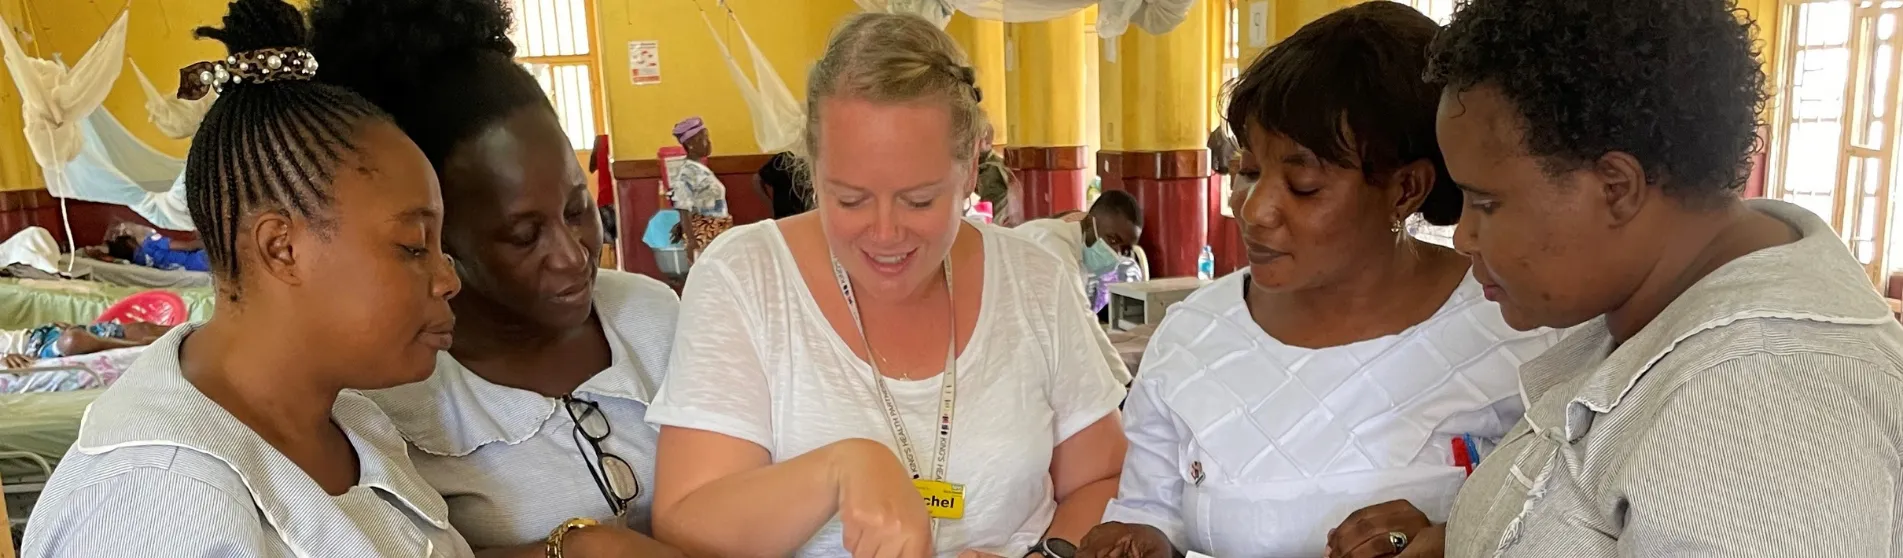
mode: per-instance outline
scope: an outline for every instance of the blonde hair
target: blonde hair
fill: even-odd
[[[976,85],[976,77],[965,54],[948,34],[919,16],[883,13],[862,13],[851,16],[834,32],[821,59],[810,70],[806,100],[806,122],[800,156],[806,161],[814,161],[820,139],[819,126],[822,105],[828,98],[843,97],[879,103],[943,102],[950,110],[952,129],[951,143],[954,160],[965,162],[972,160],[986,115],[979,105],[982,93]]]

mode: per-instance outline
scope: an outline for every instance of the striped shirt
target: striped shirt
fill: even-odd
[[[373,403],[352,391],[341,393],[332,409],[333,419],[355,447],[360,465],[359,482],[342,495],[331,496],[295,464],[189,383],[179,370],[178,347],[195,326],[177,328],[151,345],[126,374],[87,409],[77,441],[60,463],[34,510],[24,542],[24,557],[292,557],[347,556],[461,558],[473,555],[467,544],[449,524],[447,506],[415,470],[395,429]]]
[[[1803,208],[1777,201],[1753,200],[1749,207],[1789,222],[1803,238],[1739,258],[1700,280],[1629,340],[1615,346],[1602,317],[1587,323],[1520,371],[1529,412],[1463,487],[1449,521],[1447,557],[1598,557],[1623,556],[1864,557],[1903,556],[1903,329],[1830,227]]]
[[[526,390],[491,383],[460,364],[446,352],[438,355],[436,372],[425,382],[366,393],[396,421],[424,478],[448,501],[450,520],[478,550],[538,542],[567,519],[584,517],[606,522],[622,521],[632,529],[648,533],[657,429],[646,422],[647,406],[667,369],[679,303],[671,288],[644,276],[603,269],[597,276],[593,300],[611,351],[611,365],[575,389],[573,396],[598,403],[611,427],[602,449],[627,461],[636,472],[641,492],[626,517],[617,520],[589,468],[595,454],[576,433],[574,422],[559,400]]]

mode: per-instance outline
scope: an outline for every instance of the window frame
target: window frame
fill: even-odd
[[[581,5],[586,32],[585,53],[560,55],[519,55],[514,58],[515,63],[525,65],[534,64],[550,67],[581,67],[589,79],[587,95],[591,106],[591,114],[595,133],[586,140],[587,145],[572,146],[577,153],[592,152],[594,137],[605,134],[608,126],[601,59],[596,0],[542,0],[540,1],[577,3]],[[532,31],[523,25],[522,5],[538,0],[506,0],[511,10],[511,28],[517,31],[525,42],[530,40]],[[517,45],[518,52],[528,52],[527,45]],[[551,102],[557,101],[551,96]]]
[[[1793,191],[1788,184],[1795,126],[1823,122],[1818,117],[1799,118],[1797,91],[1799,73],[1804,71],[1799,55],[1808,50],[1843,48],[1845,80],[1835,121],[1838,128],[1834,174],[1828,195],[1830,213],[1818,215],[1836,231],[1876,287],[1886,286],[1892,263],[1890,235],[1895,229],[1892,192],[1903,175],[1903,160],[1898,159],[1899,120],[1903,120],[1903,99],[1899,99],[1899,81],[1903,81],[1903,0],[1780,0],[1777,43],[1778,66],[1764,196],[1793,203],[1798,196],[1815,196],[1817,192]],[[1841,47],[1836,43],[1799,44],[1807,37],[1805,6],[1841,3],[1848,7]],[[1878,47],[1889,46],[1880,90],[1876,83]],[[1889,38],[1881,38],[1876,29],[1883,16],[1892,18]],[[1864,169],[1854,168],[1859,161],[1876,171],[1874,179],[1866,179]],[[1865,262],[1861,244],[1868,243],[1871,257]],[[1871,136],[1870,125],[1882,125],[1881,133]],[[1863,178],[1867,183],[1852,183]]]

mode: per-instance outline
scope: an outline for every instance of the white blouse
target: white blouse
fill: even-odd
[[[180,558],[372,556],[390,558],[462,558],[472,556],[471,548],[449,523],[446,503],[416,472],[389,420],[373,403],[352,391],[342,392],[331,409],[334,422],[346,433],[359,458],[359,482],[342,495],[331,496],[298,466],[183,378],[178,361],[179,345],[197,326],[178,327],[152,344],[120,380],[87,408],[77,441],[62,460],[36,506],[24,543],[23,556],[90,558],[163,556]]]
[[[896,446],[872,382],[883,380],[891,391],[921,467],[931,467],[943,374],[915,382],[881,378],[852,352],[823,315],[774,221],[738,227],[720,236],[696,264],[682,303],[682,336],[675,350],[671,375],[647,418],[655,424],[714,432],[758,444],[778,463],[844,439],[870,439]],[[940,522],[935,547],[940,557],[951,557],[968,548],[1008,557],[1023,556],[1047,529],[1056,508],[1049,468],[1055,446],[1118,409],[1127,373],[1121,363],[1104,358],[1109,341],[1086,307],[1074,276],[1050,253],[1025,237],[991,225],[970,224],[982,233],[985,255],[982,304],[972,337],[956,361],[956,398],[946,480],[965,485],[965,518]],[[798,557],[847,557],[836,518],[813,536]]]
[[[542,541],[551,530],[570,518],[585,517],[607,522],[617,521],[588,467],[593,453],[583,454],[572,418],[559,401],[528,390],[497,385],[479,377],[445,352],[438,355],[436,372],[425,382],[366,393],[396,421],[423,476],[449,502],[449,518],[478,550]],[[666,373],[679,303],[670,287],[641,275],[605,270],[598,273],[593,300],[611,350],[611,365],[574,390],[575,397],[596,402],[611,425],[602,450],[622,458],[634,468],[641,491],[621,522],[643,534],[649,530],[657,430],[646,422],[648,403]]]
[[[1444,521],[1466,472],[1453,459],[1452,439],[1469,434],[1484,445],[1502,436],[1524,413],[1516,368],[1558,341],[1556,331],[1517,332],[1506,325],[1470,275],[1431,318],[1398,334],[1322,349],[1293,348],[1270,337],[1253,321],[1242,293],[1250,275],[1244,270],[1204,287],[1173,309],[1154,335],[1125,409],[1125,427],[1130,443],[1118,497],[1108,507],[1105,520],[1156,525],[1180,548],[1223,557],[1319,557],[1328,531],[1361,507],[1406,498],[1435,521]]]

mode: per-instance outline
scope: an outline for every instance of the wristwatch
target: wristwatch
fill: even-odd
[[[1078,548],[1072,543],[1061,538],[1048,538],[1031,549],[1025,558],[1074,558]]]
[[[568,520],[554,529],[548,536],[545,542],[545,558],[563,558],[563,545],[565,537],[568,533],[582,528],[598,526],[599,524],[596,520],[585,518],[574,518]]]

